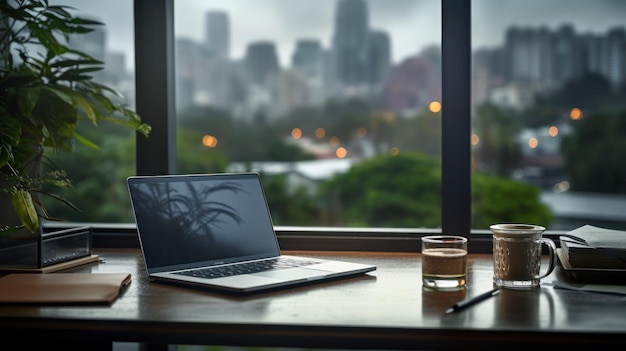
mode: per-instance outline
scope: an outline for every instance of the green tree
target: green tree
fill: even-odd
[[[346,172],[335,176],[321,185],[321,195],[326,201],[325,207],[338,212],[338,214],[327,214],[327,218],[338,218],[341,223],[332,223],[332,225],[384,227],[440,227],[440,167],[438,161],[420,154],[402,152],[395,156],[385,155],[356,164]]]
[[[318,217],[318,210],[314,199],[303,186],[299,187],[290,191],[287,185],[287,174],[271,175],[261,174],[261,177],[267,197],[268,205],[272,215],[273,224],[285,226],[294,225],[302,226],[311,225],[319,226],[320,224]]]
[[[121,129],[116,132],[109,130],[106,138],[101,136],[94,138],[100,146],[99,151],[84,145],[77,144],[70,158],[66,154],[49,155],[50,159],[57,165],[68,171],[72,176],[72,187],[61,189],[60,195],[77,205],[80,211],[76,210],[56,201],[45,199],[49,212],[57,218],[70,221],[87,222],[120,222],[133,220],[125,182],[126,177],[135,173],[135,137],[133,133],[122,129],[118,126],[102,126],[98,128]],[[88,134],[90,126],[86,125],[79,128],[79,133]]]
[[[599,113],[584,118],[576,125],[573,133],[563,138],[561,149],[564,160],[564,169],[569,178],[572,190],[595,192],[626,194],[626,162],[623,161],[626,154],[626,110],[613,112]]]
[[[586,110],[594,111],[604,106],[612,100],[613,93],[611,85],[607,78],[604,75],[596,73],[588,73],[579,78],[570,80],[564,84],[563,88],[555,93],[551,98],[558,106],[565,108],[569,110],[573,107],[577,107]]]
[[[528,184],[501,177],[478,174],[473,174],[472,179],[472,228],[481,229],[488,229],[491,224],[498,223],[529,223],[547,226],[553,221],[553,215],[550,209],[540,200],[540,189]]]
[[[224,156],[219,139],[215,148],[209,148],[203,144],[203,137],[206,135],[196,130],[181,129],[179,128],[177,132],[177,172],[181,174],[196,173],[211,173],[224,172],[228,164],[228,160]]]
[[[414,140],[414,147],[410,148],[410,150],[419,152],[437,158],[441,158],[441,144],[442,138],[441,113],[434,113],[427,109],[423,109],[421,113],[414,118],[414,122],[415,128],[402,128],[402,130],[406,132],[405,140]]]
[[[416,153],[401,153],[395,156],[388,155],[382,156],[356,164],[346,172],[335,176],[320,186],[320,196],[325,202],[323,207],[336,212],[324,215],[337,220],[330,225],[376,227],[441,227],[441,196],[440,192],[441,176],[441,163],[431,157]],[[506,178],[474,174],[472,178],[473,228],[487,228],[491,224],[501,222],[515,222],[538,223],[546,226],[551,223],[553,216],[549,208],[544,205],[539,197],[540,191],[537,187]]]

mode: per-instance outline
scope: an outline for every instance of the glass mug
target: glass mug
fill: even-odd
[[[467,238],[461,236],[445,235],[423,236],[421,249],[422,257],[422,282],[424,288],[437,289],[460,289],[464,288],[466,281],[467,251]]]
[[[542,237],[545,227],[529,224],[495,224],[490,226],[493,236],[493,253],[494,271],[493,280],[496,285],[506,288],[532,288],[540,285],[540,280],[552,273],[556,264],[556,245],[551,239]],[[541,256],[544,243],[548,247],[549,259],[548,266],[543,274],[539,273],[542,265]]]

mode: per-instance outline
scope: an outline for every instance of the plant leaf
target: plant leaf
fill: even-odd
[[[39,222],[36,210],[30,193],[23,189],[19,189],[12,195],[12,204],[17,214],[21,221],[28,230],[32,232],[36,232],[39,226]]]

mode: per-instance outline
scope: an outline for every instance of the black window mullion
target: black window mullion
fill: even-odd
[[[471,226],[471,185],[470,178],[471,160],[470,135],[471,131],[470,110],[470,103],[471,83],[470,79],[471,61],[471,0],[442,0],[442,144],[442,163],[441,206],[442,216],[441,220],[443,233],[463,235],[469,237]]]
[[[136,110],[143,120],[153,127],[150,136],[146,138],[138,134],[136,144],[136,172],[141,175],[172,174],[176,173],[176,151],[175,147],[176,125],[174,90],[174,53],[175,49],[174,28],[173,0],[134,0],[135,58],[136,92]]]

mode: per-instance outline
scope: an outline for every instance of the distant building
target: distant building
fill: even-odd
[[[441,62],[439,57],[431,52],[428,56],[424,54],[406,59],[402,62],[394,67],[390,77],[383,92],[383,100],[385,109],[393,112],[399,115],[413,115],[418,111],[427,107],[433,101],[441,101],[441,88],[440,67]]]
[[[369,43],[368,13],[367,4],[362,0],[340,0],[337,4],[332,41],[333,65],[336,76],[340,84],[347,85],[359,85],[367,82],[367,78]]]
[[[392,64],[391,59],[391,41],[388,34],[386,32],[378,30],[373,30],[369,32],[369,43],[368,64],[369,68],[367,77],[370,84],[380,87],[387,81],[391,73],[391,68]]]
[[[210,11],[206,13],[205,22],[205,37],[207,48],[212,52],[212,56],[219,59],[224,60],[230,59],[230,27],[228,14],[226,12],[218,11]]]
[[[303,73],[308,78],[321,80],[324,75],[324,52],[319,40],[315,39],[299,39],[296,43],[296,47],[292,56],[291,65],[292,68]]]
[[[248,45],[245,58],[246,70],[251,81],[261,86],[267,86],[268,82],[272,75],[277,74],[280,68],[276,48],[274,43],[269,41],[258,41]]]

